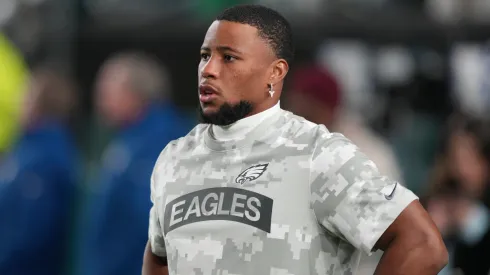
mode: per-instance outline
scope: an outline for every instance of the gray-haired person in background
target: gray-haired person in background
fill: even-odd
[[[186,119],[184,114],[170,101],[170,93],[169,76],[163,66],[149,55],[137,52],[123,52],[113,56],[103,64],[96,82],[96,104],[98,112],[105,125],[115,128],[117,133],[103,153],[101,168],[88,196],[80,238],[82,245],[80,263],[80,274],[103,275],[133,275],[141,272],[142,258],[140,253],[144,250],[147,237],[147,223],[151,206],[150,191],[147,184],[160,151],[170,141],[185,135],[192,127],[191,122]]]

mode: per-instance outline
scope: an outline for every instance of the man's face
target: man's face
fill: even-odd
[[[34,77],[30,79],[28,89],[23,101],[22,111],[21,116],[21,123],[25,126],[29,125],[39,117],[40,113],[39,107],[41,95],[42,94],[41,90],[43,89],[42,85],[45,83],[39,79]]]
[[[99,112],[105,122],[113,126],[120,126],[126,123],[129,118],[135,110],[135,106],[139,102],[132,92],[128,90],[129,88],[129,71],[122,66],[113,65],[109,65],[101,71],[98,77],[96,85],[96,105]]]
[[[456,132],[450,138],[449,160],[450,162],[452,172],[458,181],[463,184],[463,188],[470,193],[477,196],[481,194],[485,188],[486,180],[489,173],[488,168],[488,164],[479,150],[476,140],[470,135],[464,133]]]
[[[249,25],[226,21],[215,21],[208,30],[201,48],[201,60],[198,71],[200,108],[201,116],[205,122],[224,125],[229,124],[248,115],[252,115],[257,106],[264,102],[268,95],[268,82],[271,72],[271,65],[276,58],[272,50],[266,42],[259,36],[256,28]]]

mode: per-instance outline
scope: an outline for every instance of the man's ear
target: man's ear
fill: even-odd
[[[272,67],[272,72],[271,74],[270,81],[273,85],[280,82],[284,79],[287,74],[289,70],[289,66],[286,60],[282,59],[278,59],[271,65]]]

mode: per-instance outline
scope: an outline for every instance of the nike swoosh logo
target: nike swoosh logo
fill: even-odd
[[[389,195],[384,194],[386,195],[384,195],[387,200],[391,200],[394,196],[394,194],[398,185],[398,183],[395,183],[395,185],[392,191]]]

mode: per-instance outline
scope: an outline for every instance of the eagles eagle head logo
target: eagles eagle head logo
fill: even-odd
[[[236,183],[242,184],[255,180],[261,176],[266,170],[268,166],[268,164],[260,164],[249,167],[245,170],[239,174],[235,181],[236,181]]]

